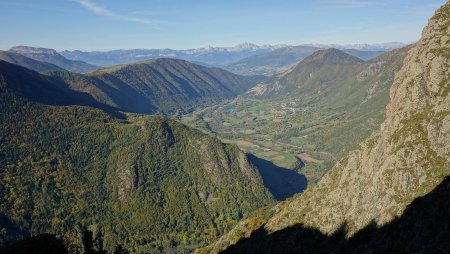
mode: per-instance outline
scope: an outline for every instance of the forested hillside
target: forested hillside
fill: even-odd
[[[54,72],[49,75],[60,82],[69,84],[72,89],[91,94],[97,101],[129,112],[142,113],[178,114],[188,112],[198,107],[214,104],[224,99],[230,99],[246,91],[262,79],[258,77],[247,77],[236,75],[218,68],[209,68],[193,64],[183,60],[171,59],[157,59],[126,65],[121,65],[103,69],[86,75],[81,75],[64,72]]]
[[[218,140],[174,121],[155,116],[123,115],[117,118],[98,109],[78,105],[86,104],[73,91],[46,80],[43,76],[21,67],[2,62],[0,69],[0,165],[0,238],[3,245],[41,233],[50,233],[63,237],[71,249],[80,245],[81,233],[88,228],[93,232],[97,248],[112,251],[119,244],[132,252],[182,252],[206,244],[226,232],[241,219],[248,216],[262,206],[272,204],[273,198],[263,185],[257,170],[248,161],[246,155],[235,146],[223,144]]]

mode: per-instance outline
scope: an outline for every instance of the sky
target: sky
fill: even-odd
[[[295,45],[311,43],[340,44],[398,42],[411,43],[419,39],[422,29],[438,7],[446,2],[445,0],[304,0],[0,0],[0,26],[1,30],[0,49],[6,49],[18,45],[52,48],[59,50],[102,50],[145,48],[162,48],[183,49],[213,46],[232,46],[244,42],[259,44],[284,44]]]

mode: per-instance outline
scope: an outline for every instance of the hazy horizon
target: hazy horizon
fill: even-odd
[[[276,47],[303,46],[330,46],[330,47],[334,46],[338,47],[339,46],[343,47],[348,46],[350,47],[347,49],[354,49],[350,46],[366,45],[375,46],[379,46],[391,44],[401,44],[405,45],[414,44],[415,42],[406,43],[404,42],[397,42],[391,41],[393,42],[369,43],[351,43],[347,44],[327,43],[314,43],[294,44],[296,45],[290,44],[257,44],[250,42],[244,42],[233,45],[218,46],[212,45],[203,46],[195,48],[134,48],[121,48],[101,50],[86,50],[74,49],[70,50],[62,48],[63,49],[55,48],[51,48],[43,46],[23,45],[19,44],[8,48],[0,48],[0,50],[8,50],[14,47],[28,47],[35,48],[54,49],[59,52],[66,51],[76,51],[78,50],[84,52],[105,52],[117,50],[162,50],[166,49],[183,51],[184,50],[192,50],[214,48],[229,48],[238,47],[245,44],[251,44],[255,45],[259,47],[266,47],[264,46],[271,47],[269,46]]]

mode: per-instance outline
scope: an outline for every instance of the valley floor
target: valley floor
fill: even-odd
[[[383,116],[368,117],[362,114],[366,128],[359,128],[361,123],[354,119],[348,119],[344,112],[330,110],[318,113],[312,108],[292,99],[278,100],[260,100],[244,98],[239,98],[224,103],[196,111],[181,118],[181,122],[210,134],[216,135],[227,143],[233,143],[239,146],[241,150],[273,163],[278,166],[296,171],[304,175],[311,184],[316,183],[325,172],[329,169],[361,140],[367,137],[377,127]]]

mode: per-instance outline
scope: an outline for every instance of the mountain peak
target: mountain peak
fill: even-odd
[[[234,46],[233,48],[238,49],[251,49],[258,48],[259,46],[255,44],[247,42],[243,42],[245,43],[241,43]]]
[[[323,64],[328,63],[328,64],[351,65],[361,63],[365,62],[364,61],[345,52],[341,50],[334,48],[327,48],[329,49],[320,50],[314,53],[310,56],[306,58],[301,62],[298,64],[304,64],[314,62],[319,62]]]
[[[312,54],[285,71],[273,76],[250,89],[246,94],[251,97],[266,97],[291,96],[294,94],[311,94],[319,93],[324,86],[335,86],[338,82],[330,82],[335,79],[339,80],[349,75],[348,73],[354,73],[355,69],[360,68],[365,62],[360,59],[335,48],[330,48],[317,51]]]

